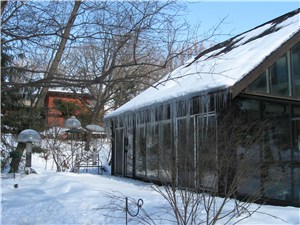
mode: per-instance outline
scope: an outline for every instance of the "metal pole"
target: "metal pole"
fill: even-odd
[[[74,157],[73,146],[73,133],[71,133],[71,147],[72,161],[72,171],[70,172],[74,172],[74,162],[73,155]]]
[[[137,199],[139,200],[135,203],[137,207],[137,211],[136,213],[132,213],[129,211],[128,204],[128,197],[125,198],[125,202],[126,206],[125,204],[126,218],[126,225],[128,224],[128,213],[131,217],[135,217],[139,214],[140,208],[141,208],[143,204],[143,200],[141,199]]]
[[[31,142],[27,142],[26,145],[26,162],[25,167],[31,167],[31,156],[32,146]]]
[[[125,199],[126,203],[125,207],[126,215],[126,225],[128,224],[128,218],[127,220],[128,216],[127,213],[128,215],[128,198],[126,197]]]
[[[92,143],[93,141],[93,151],[92,155],[94,155],[92,157],[93,165],[96,165],[96,159],[97,153],[96,155],[97,151],[97,140],[94,136]]]
[[[31,160],[32,144],[31,142],[27,142],[26,145],[26,156],[25,169],[24,167],[25,174],[30,174],[31,172]]]

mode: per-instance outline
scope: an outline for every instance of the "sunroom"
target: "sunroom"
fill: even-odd
[[[234,186],[234,196],[247,197],[256,196],[258,200],[266,201],[272,204],[300,206],[300,45],[299,8],[206,50],[169,74],[163,79],[105,117],[106,124],[111,128],[112,146],[112,174],[163,184],[174,184],[178,187],[186,187],[196,190],[200,189],[223,194]]]

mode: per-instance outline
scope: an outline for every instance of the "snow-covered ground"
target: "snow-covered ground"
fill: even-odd
[[[41,225],[46,224],[50,225],[73,224],[82,224],[87,225],[98,224],[125,224],[125,197],[136,200],[143,199],[143,208],[147,214],[151,217],[152,221],[142,212],[138,215],[145,219],[144,221],[128,216],[129,221],[128,224],[175,224],[174,220],[166,202],[161,195],[154,191],[151,187],[152,184],[119,177],[111,176],[106,173],[99,175],[95,174],[62,172],[58,173],[52,170],[50,161],[45,171],[44,159],[35,154],[32,161],[33,167],[37,173],[28,175],[17,174],[15,178],[10,174],[3,173],[1,179],[2,200],[1,203],[1,224],[6,225],[12,224],[25,225]],[[262,206],[259,211],[239,224],[300,224],[300,209],[293,207],[284,207]],[[134,207],[130,209],[134,212],[136,210]],[[18,183],[18,188],[13,187]],[[225,224],[221,220],[219,224]],[[234,224],[233,220],[228,224]]]

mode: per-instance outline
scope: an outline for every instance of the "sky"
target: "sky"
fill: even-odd
[[[186,18],[190,23],[195,24],[200,23],[200,28],[199,33],[209,30],[223,19],[225,18],[225,22],[221,24],[221,29],[222,33],[232,35],[230,36],[226,35],[218,37],[218,42],[225,40],[232,36],[234,36],[257,26],[284,14],[300,7],[300,0],[272,1],[240,1],[229,1],[221,0],[217,1],[211,0],[186,0],[187,4],[187,13]],[[300,17],[299,22],[300,24]]]

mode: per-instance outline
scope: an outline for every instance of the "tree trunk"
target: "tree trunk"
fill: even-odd
[[[23,143],[19,142],[16,148],[14,156],[13,155],[12,160],[10,165],[10,169],[9,173],[19,172],[18,171],[19,166],[25,147],[26,149],[26,143]]]
[[[65,29],[62,35],[62,37],[59,46],[52,63],[46,76],[49,79],[53,78],[57,72],[58,66],[63,54],[67,41],[69,38],[71,29],[74,23],[77,16],[77,14],[81,4],[81,1],[75,1],[75,3],[71,14],[68,21]],[[40,108],[44,107],[44,100],[48,91],[48,87],[43,87],[37,101],[35,106],[36,108]]]

